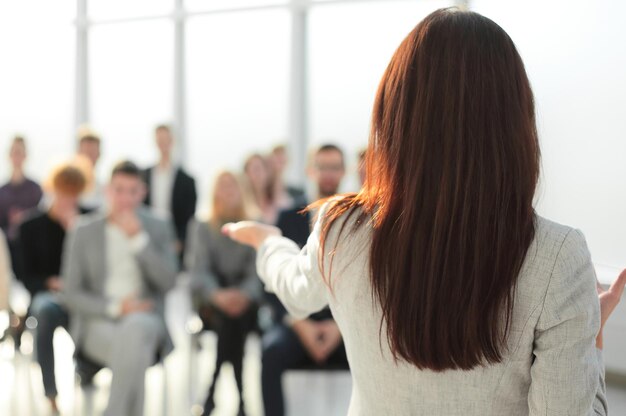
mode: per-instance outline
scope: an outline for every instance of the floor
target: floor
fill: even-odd
[[[214,365],[214,338],[209,332],[198,337],[201,348],[192,354],[192,342],[187,330],[193,329],[195,322],[189,319],[189,303],[185,294],[183,278],[179,287],[170,294],[168,301],[168,322],[177,347],[164,363],[166,378],[162,366],[155,366],[149,370],[146,379],[146,404],[145,415],[156,416],[174,416],[197,415],[207,390]],[[23,338],[22,351],[16,354],[10,341],[0,344],[0,416],[47,416],[51,414],[43,395],[39,369],[32,359],[32,339],[28,333]],[[298,404],[297,416],[338,416],[346,414],[351,388],[350,376],[346,373],[313,373],[291,372],[285,376],[285,383],[288,413],[294,416],[293,405]],[[67,333],[59,329],[55,335],[55,347],[60,409],[63,416],[100,416],[106,403],[111,374],[105,368],[96,377],[94,389],[85,391],[75,387],[72,357],[73,345]],[[244,398],[247,414],[251,416],[262,416],[260,377],[260,351],[258,338],[251,336],[247,342],[244,369]],[[227,366],[222,371],[216,391],[216,410],[213,416],[234,416],[237,411],[237,392],[231,368]],[[608,386],[608,396],[611,415],[626,415],[626,387]]]

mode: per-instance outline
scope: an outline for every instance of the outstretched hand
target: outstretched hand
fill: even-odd
[[[626,284],[626,269],[624,269],[618,277],[606,291],[598,282],[597,287],[601,310],[601,329],[596,340],[596,346],[602,350],[603,345],[603,341],[602,337],[604,326],[606,322],[620,301]]]
[[[236,223],[231,223],[225,224],[222,228],[223,233],[239,243],[251,246],[256,249],[258,249],[266,238],[273,235],[278,236],[282,234],[279,228],[253,221],[241,221]]]

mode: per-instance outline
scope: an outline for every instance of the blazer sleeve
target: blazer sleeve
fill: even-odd
[[[578,230],[571,230],[565,238],[556,259],[544,301],[542,310],[535,330],[534,359],[531,369],[531,382],[528,399],[530,416],[571,415],[607,415],[607,410],[602,359],[595,346],[595,340],[600,328],[600,309],[596,286],[596,278],[590,254],[583,236]]]
[[[253,301],[258,303],[262,300],[263,292],[262,285],[259,279],[256,269],[256,253],[252,249],[243,261],[245,262],[244,268],[245,270],[243,279],[238,287],[243,292]]]
[[[67,233],[64,243],[62,267],[61,276],[63,280],[63,287],[62,291],[63,299],[66,305],[72,312],[87,315],[87,316],[110,317],[113,304],[112,300],[85,287],[85,282],[88,271],[86,265],[87,260],[82,227],[78,226]]]
[[[168,221],[156,221],[149,232],[149,241],[141,251],[135,255],[146,280],[161,293],[165,293],[174,287],[179,267],[178,258],[175,251],[175,234],[172,224]]]
[[[188,231],[186,261],[186,265],[191,278],[191,282],[192,294],[197,301],[207,301],[213,292],[220,287],[217,277],[211,271],[210,256],[211,240],[207,225],[203,222],[193,220],[189,222]]]
[[[268,237],[259,248],[257,255],[257,271],[265,285],[265,290],[271,293],[275,293],[290,314],[297,319],[303,319],[314,313],[319,311],[328,305],[327,290],[318,262],[320,244],[319,240],[322,228],[321,222],[328,207],[329,202],[320,209],[320,213],[306,244],[301,250],[295,242],[284,237],[274,236]]]

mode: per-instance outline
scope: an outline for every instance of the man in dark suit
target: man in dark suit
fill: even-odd
[[[172,160],[172,151],[174,140],[171,128],[166,125],[158,125],[155,130],[155,137],[160,156],[158,164],[143,171],[142,175],[147,185],[147,191],[144,203],[153,208],[156,212],[170,217],[174,223],[177,240],[177,252],[182,260],[186,238],[187,225],[190,219],[194,216],[196,207],[197,197],[194,178],[185,172],[180,166],[176,166]]]

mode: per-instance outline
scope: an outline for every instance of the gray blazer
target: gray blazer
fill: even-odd
[[[107,276],[106,247],[106,218],[103,213],[81,217],[78,225],[66,235],[62,268],[63,290],[63,300],[70,311],[70,333],[78,349],[82,345],[85,329],[91,319],[107,317],[107,309],[111,301],[105,294],[105,283]],[[146,210],[140,209],[138,214],[149,237],[149,243],[136,257],[143,275],[146,291],[143,295],[153,301],[157,312],[162,319],[165,327],[164,314],[164,296],[174,286],[178,268],[178,262],[174,247],[175,238],[172,224],[155,217]],[[173,343],[168,333],[159,351],[163,357],[173,349]]]
[[[192,293],[196,305],[206,303],[214,290],[225,287],[234,287],[245,293],[252,301],[257,302],[261,300],[263,292],[256,270],[256,252],[250,247],[236,242],[214,229],[205,221],[192,220],[189,224],[187,235],[187,250],[185,262],[188,271],[192,279]]]
[[[595,346],[595,338],[600,328],[600,313],[594,268],[583,235],[577,230],[537,217],[537,230],[518,279],[508,349],[501,363],[476,368],[470,371],[447,371],[438,373],[419,369],[403,361],[394,362],[386,337],[385,327],[380,328],[381,316],[380,307],[373,299],[369,277],[368,257],[372,228],[364,226],[354,233],[344,232],[339,240],[333,262],[332,295],[323,280],[318,265],[320,222],[316,224],[306,246],[301,252],[293,242],[281,237],[268,237],[258,252],[257,269],[268,290],[277,294],[291,314],[301,318],[329,304],[342,333],[353,377],[353,388],[349,415],[379,415],[512,416],[543,415],[582,416],[607,414],[602,358]],[[324,256],[334,249],[338,227],[333,227],[328,237],[329,244]],[[344,228],[351,231],[351,223]]]

